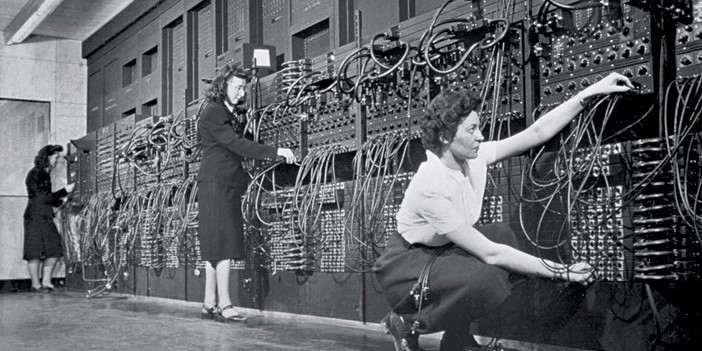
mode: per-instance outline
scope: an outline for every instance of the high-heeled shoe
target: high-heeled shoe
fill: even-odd
[[[201,312],[201,319],[206,319],[210,320],[215,318],[215,316],[219,313],[219,309],[217,305],[212,305],[214,306],[208,307],[203,304]]]
[[[227,306],[221,308],[217,314],[215,316],[215,320],[219,322],[225,323],[238,322],[242,322],[246,321],[247,318],[237,313],[233,315],[229,316],[224,316],[224,311],[226,311],[235,308],[231,305],[227,305]]]

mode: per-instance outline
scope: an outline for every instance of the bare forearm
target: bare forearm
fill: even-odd
[[[541,277],[552,278],[558,278],[562,275],[555,274],[554,270],[564,271],[564,266],[551,261],[540,259],[507,245],[497,243],[490,240],[472,226],[466,226],[459,228],[452,232],[446,234],[449,240],[487,264],[494,265],[513,272]]]
[[[575,282],[587,282],[593,280],[592,269],[587,262],[579,262],[569,266],[551,261],[538,258],[507,245],[496,243],[488,239],[473,226],[461,226],[445,234],[450,241],[487,264],[494,265],[513,272],[547,278],[555,278]]]
[[[625,77],[617,73],[613,73],[585,89],[536,120],[530,127],[519,133],[508,138],[498,141],[499,145],[497,153],[494,160],[489,161],[494,162],[514,156],[534,147],[541,145],[550,139],[563,129],[576,116],[582,111],[583,107],[582,101],[590,99],[595,96],[613,93],[621,93],[629,91],[634,88],[632,83]]]
[[[533,124],[530,128],[532,129],[536,140],[538,140],[539,145],[549,140],[559,132],[572,121],[575,116],[582,111],[583,107],[581,103],[581,99],[585,99],[590,96],[587,91],[582,91],[561,104],[538,119]]]
[[[506,245],[496,244],[496,251],[495,255],[487,259],[487,263],[500,267],[513,272],[546,278],[557,278],[562,279],[566,267],[562,264],[547,260],[538,258]]]
[[[548,140],[564,128],[583,108],[583,101],[590,99],[594,96],[626,92],[634,88],[628,78],[616,73],[612,73],[603,79],[588,87],[547,113],[542,117],[535,121],[532,127],[539,144]]]

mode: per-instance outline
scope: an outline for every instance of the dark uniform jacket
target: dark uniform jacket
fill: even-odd
[[[62,198],[68,195],[65,188],[53,193],[51,191],[51,181],[50,174],[45,170],[34,166],[27,175],[25,182],[28,195],[28,202],[24,214],[24,218],[42,217],[40,216],[51,218],[54,216],[53,207],[59,207],[62,203]]]
[[[208,102],[199,118],[198,131],[201,138],[202,154],[202,159],[198,176],[198,180],[202,182],[215,182],[236,187],[246,186],[247,180],[243,170],[241,161],[245,158],[262,159],[275,158],[277,154],[277,148],[257,143],[244,137],[243,127],[237,120],[235,115],[231,113],[224,103]]]

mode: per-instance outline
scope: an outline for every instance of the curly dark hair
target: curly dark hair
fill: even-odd
[[[249,76],[245,70],[238,66],[230,64],[226,64],[218,69],[215,77],[206,92],[206,98],[216,102],[222,102],[226,100],[227,88],[228,81],[232,77],[236,77],[249,81]]]
[[[50,145],[45,146],[40,149],[34,159],[34,165],[39,168],[44,169],[48,168],[50,165],[49,160],[49,156],[63,151],[63,147],[60,145]]]
[[[441,141],[442,137],[447,140],[452,141],[456,134],[458,125],[473,111],[478,111],[481,102],[480,98],[465,90],[459,91],[452,91],[446,90],[437,95],[428,106],[424,115],[420,118],[419,125],[422,132],[422,143],[425,148],[440,156],[443,143]]]

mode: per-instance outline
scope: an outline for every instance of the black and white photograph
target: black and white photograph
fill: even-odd
[[[322,351],[702,351],[702,0],[0,0],[0,351],[190,350]]]

